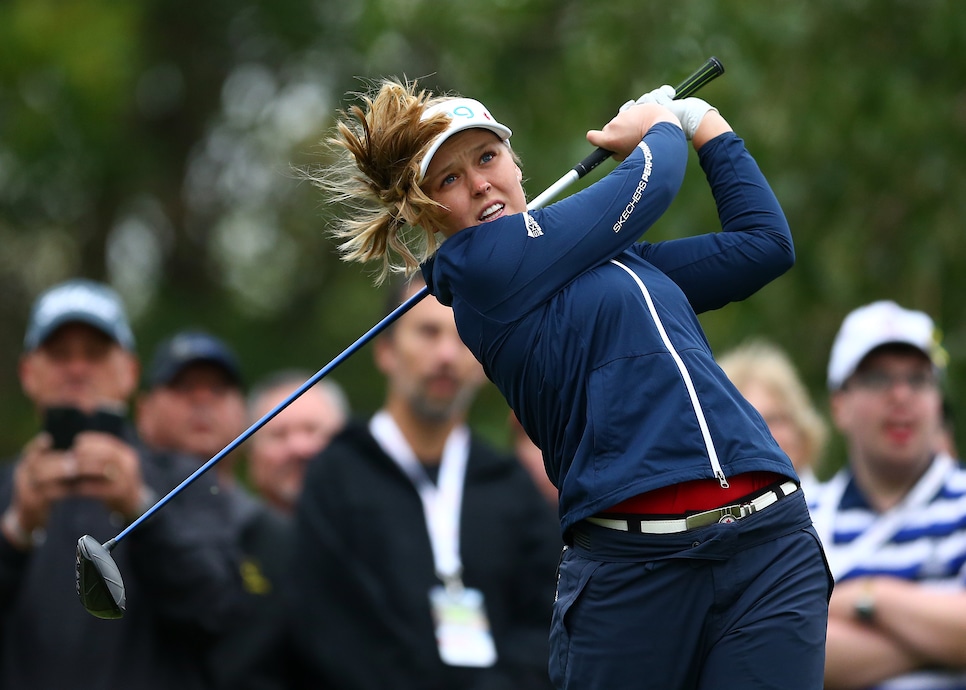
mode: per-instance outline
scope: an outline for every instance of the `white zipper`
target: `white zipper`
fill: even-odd
[[[712,469],[722,488],[727,489],[730,485],[721,467],[705,416],[701,406],[690,374],[681,358],[674,348],[655,307],[647,288],[638,275],[616,259],[610,261],[628,273],[637,284],[642,293],[655,324],[661,336],[663,343],[675,362],[684,381],[706,448]]]

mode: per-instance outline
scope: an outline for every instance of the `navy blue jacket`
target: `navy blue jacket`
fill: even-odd
[[[444,304],[453,306],[459,333],[543,452],[548,474],[560,491],[560,515],[564,534],[573,523],[642,492],[689,480],[764,470],[795,478],[790,461],[775,443],[757,412],[743,399],[717,365],[695,314],[744,299],[791,267],[795,258],[791,235],[781,207],[741,139],[729,132],[703,145],[698,155],[716,201],[723,231],[656,243],[636,241],[667,210],[683,179],[689,148],[679,128],[662,122],[650,130],[634,153],[601,181],[542,210],[518,214],[464,230],[447,239],[422,269],[432,293]]]

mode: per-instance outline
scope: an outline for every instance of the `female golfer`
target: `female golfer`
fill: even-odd
[[[790,233],[781,208],[749,152],[718,112],[700,99],[670,100],[674,89],[664,86],[625,108],[601,130],[588,132],[586,139],[624,161],[601,181],[542,210],[528,211],[519,163],[509,144],[510,131],[473,99],[434,97],[411,83],[388,80],[342,115],[334,143],[344,162],[316,177],[318,183],[354,208],[336,231],[345,259],[381,261],[381,274],[420,267],[437,300],[453,307],[461,338],[478,358],[544,456],[547,473],[557,488],[565,549],[560,565],[551,636],[550,674],[558,688],[623,690],[690,688],[822,688],[829,577],[791,462],[772,439],[764,422],[717,366],[695,314],[744,299],[792,266],[794,255]],[[686,137],[692,140],[717,205],[722,231],[655,243],[637,241],[666,211],[682,182],[688,154]]]

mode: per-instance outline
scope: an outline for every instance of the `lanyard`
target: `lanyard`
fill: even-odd
[[[469,450],[469,432],[465,426],[458,426],[451,431],[444,446],[437,485],[431,481],[396,423],[388,412],[383,410],[376,413],[370,421],[369,430],[387,455],[395,462],[414,485],[421,500],[433,554],[436,573],[446,584],[459,584],[462,570],[459,534],[462,497]]]
[[[834,545],[834,519],[851,475],[845,468],[832,478],[821,493],[820,504],[813,518],[814,526],[822,541],[833,578],[837,580],[864,561],[893,537],[902,525],[907,524],[910,512],[926,505],[940,488],[948,471],[954,467],[955,461],[946,455],[940,455],[935,458],[930,467],[901,502],[881,515],[872,526],[849,544],[838,546]]]

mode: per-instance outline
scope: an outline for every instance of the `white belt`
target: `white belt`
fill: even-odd
[[[694,514],[683,518],[630,520],[604,518],[593,516],[585,519],[590,523],[614,530],[655,534],[667,534],[678,533],[717,523],[728,523],[746,517],[767,507],[798,490],[800,485],[792,481],[787,481],[755,498],[744,503],[726,506]]]

